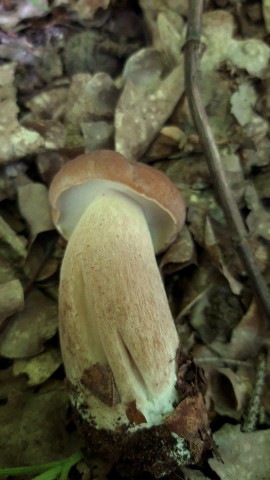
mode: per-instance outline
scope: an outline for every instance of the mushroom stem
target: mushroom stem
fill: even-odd
[[[179,344],[177,332],[172,318],[165,291],[155,258],[151,236],[142,207],[126,195],[112,190],[107,190],[97,196],[82,216],[69,240],[62,266],[60,288],[60,329],[63,357],[68,379],[77,390],[77,395],[72,399],[78,408],[85,411],[85,404],[97,428],[116,428],[117,419],[121,418],[120,423],[129,423],[126,413],[128,406],[133,404],[146,420],[148,426],[161,423],[163,417],[173,410],[173,403],[178,396],[175,389],[176,373],[175,355]]]

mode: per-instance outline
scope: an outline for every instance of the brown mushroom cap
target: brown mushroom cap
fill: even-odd
[[[106,150],[101,150],[82,155],[64,165],[54,178],[50,188],[49,196],[53,211],[53,219],[57,228],[66,239],[70,237],[83,213],[96,196],[108,190],[118,191],[135,200],[143,209],[151,234],[154,248],[156,253],[162,251],[172,242],[184,223],[185,217],[185,207],[183,198],[169,179],[161,172],[147,165],[128,160],[117,152]]]

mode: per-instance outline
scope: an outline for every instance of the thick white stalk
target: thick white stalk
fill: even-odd
[[[60,288],[60,329],[63,357],[68,379],[78,388],[79,393],[74,402],[85,416],[88,409],[80,407],[84,403],[89,407],[90,413],[98,428],[115,429],[118,423],[128,423],[126,408],[132,402],[136,401],[136,407],[146,418],[148,426],[159,423],[163,417],[173,409],[172,404],[176,397],[174,386],[176,377],[176,368],[175,357],[178,344],[178,337],[171,314],[161,277],[157,266],[149,229],[142,208],[126,195],[111,190],[99,195],[90,205],[80,220],[69,241],[62,266]],[[100,370],[95,378],[103,384],[93,388],[93,365],[97,365]],[[115,382],[107,375],[111,368]],[[90,379],[87,386],[87,371]],[[108,401],[103,399],[108,394]]]

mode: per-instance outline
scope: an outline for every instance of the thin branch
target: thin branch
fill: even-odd
[[[248,241],[248,232],[241,215],[227,180],[220,157],[206,114],[201,98],[197,81],[197,73],[199,62],[201,27],[201,22],[203,6],[203,0],[189,0],[188,28],[185,49],[185,75],[186,91],[193,120],[199,134],[202,145],[207,158],[208,167],[212,176],[214,185],[222,205],[227,221],[229,227],[232,233],[232,239],[252,284],[255,293],[264,311],[268,318],[270,317],[270,295],[265,282],[258,268],[251,248]]]
[[[195,357],[195,360],[196,364],[212,364],[216,367],[222,365],[220,366],[225,366],[227,365],[233,367],[237,367],[254,368],[254,365],[250,362],[246,360],[242,361],[240,360],[225,358],[217,357],[208,357],[204,356],[206,357]]]
[[[254,389],[252,393],[244,420],[241,430],[244,432],[250,432],[255,431],[258,423],[261,405],[261,401],[264,387],[265,386],[266,368],[267,358],[265,352],[261,352],[257,360],[256,371],[256,375]]]

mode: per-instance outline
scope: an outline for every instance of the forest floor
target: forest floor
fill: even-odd
[[[270,392],[269,321],[258,306],[248,276],[235,251],[231,232],[227,225],[212,177],[209,173],[204,152],[190,114],[184,84],[184,48],[187,26],[188,0],[121,1],[99,0],[3,0],[0,4],[0,286],[0,468],[21,467],[63,461],[59,468],[48,464],[42,478],[71,478],[84,480],[118,478],[114,472],[106,474],[106,465],[94,461],[89,465],[79,453],[80,442],[76,428],[70,417],[58,336],[58,295],[59,271],[66,244],[56,231],[52,222],[48,194],[49,184],[61,166],[81,153],[103,148],[116,150],[130,159],[144,162],[164,172],[184,196],[187,208],[186,225],[170,248],[158,258],[170,305],[184,352],[193,354],[196,363],[204,369],[207,382],[205,401],[213,433],[222,461],[213,457],[197,469],[185,468],[167,478],[191,480],[210,479],[267,480],[270,470]],[[256,262],[266,282],[270,287],[270,145],[269,128],[270,106],[270,1],[209,0],[204,2],[200,67],[200,90],[226,175],[249,232],[249,238]],[[20,478],[32,478],[36,475],[21,472]]]

